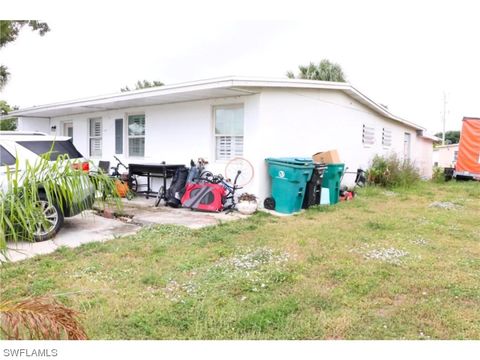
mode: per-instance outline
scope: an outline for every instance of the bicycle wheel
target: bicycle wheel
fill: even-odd
[[[134,192],[135,193],[136,193],[138,189],[138,185],[137,180],[135,176],[132,176],[130,180],[130,190]]]
[[[239,171],[240,171],[237,181],[236,186],[243,187],[250,183],[253,178],[254,174],[254,169],[251,163],[246,159],[241,157],[237,157],[232,159],[226,164],[225,171],[225,177],[233,183]]]
[[[162,196],[164,192],[164,188],[162,185],[158,191],[155,202],[155,207],[158,207],[162,199]]]

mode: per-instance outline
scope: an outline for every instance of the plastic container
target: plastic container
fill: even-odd
[[[336,204],[339,200],[340,182],[344,172],[345,165],[342,163],[336,163],[332,164],[326,164],[327,167],[323,175],[322,188],[329,188],[329,200],[330,205]]]
[[[315,167],[313,171],[312,176],[310,180],[306,186],[306,190],[303,203],[302,208],[306,209],[311,206],[320,205],[321,201],[322,183],[323,178],[323,174],[326,168],[326,164],[315,164]]]
[[[314,165],[311,159],[307,158],[295,158],[267,158],[266,161],[268,165],[268,172],[272,180],[272,195],[275,206],[274,210],[281,213],[290,214],[301,210],[304,198],[306,185],[311,178]]]

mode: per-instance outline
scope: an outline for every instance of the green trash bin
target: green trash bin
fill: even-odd
[[[327,166],[323,176],[322,188],[329,188],[329,195],[330,205],[336,204],[339,200],[340,184],[344,171],[345,164],[341,163],[334,163],[325,165]]]
[[[269,174],[272,179],[272,198],[266,199],[265,206],[267,208],[273,209],[278,212],[288,214],[299,211],[302,207],[307,182],[310,180],[314,167],[312,159],[304,158],[267,158],[268,170]]]

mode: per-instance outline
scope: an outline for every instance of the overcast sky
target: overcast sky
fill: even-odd
[[[133,85],[138,79],[159,80],[167,84],[230,75],[284,77],[287,70],[297,70],[298,65],[327,58],[341,65],[350,83],[375,101],[387,105],[392,113],[426,127],[433,133],[442,129],[443,91],[447,94],[447,129],[460,129],[462,116],[480,116],[480,29],[478,25],[478,9],[467,2],[414,2],[346,1],[306,3],[300,0],[273,3],[254,1],[231,2],[223,1],[182,2],[154,7],[148,6],[146,1],[138,0],[127,5],[121,1],[102,6],[100,1],[84,1],[73,6],[66,1],[45,7],[33,4],[24,14],[20,5],[13,7],[9,18],[36,18],[47,22],[52,29],[43,38],[25,28],[17,40],[0,51],[0,63],[9,67],[11,79],[0,95],[12,105],[24,107],[115,92],[125,85]]]

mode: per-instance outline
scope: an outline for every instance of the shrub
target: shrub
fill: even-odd
[[[432,180],[433,182],[437,183],[441,183],[445,182],[445,179],[444,168],[435,166],[433,169]]]
[[[367,177],[369,184],[373,184],[389,188],[398,187],[409,187],[411,186],[420,180],[420,175],[418,170],[415,166],[413,162],[407,159],[405,160],[400,159],[395,153],[387,157],[385,156],[375,155],[367,172]]]

